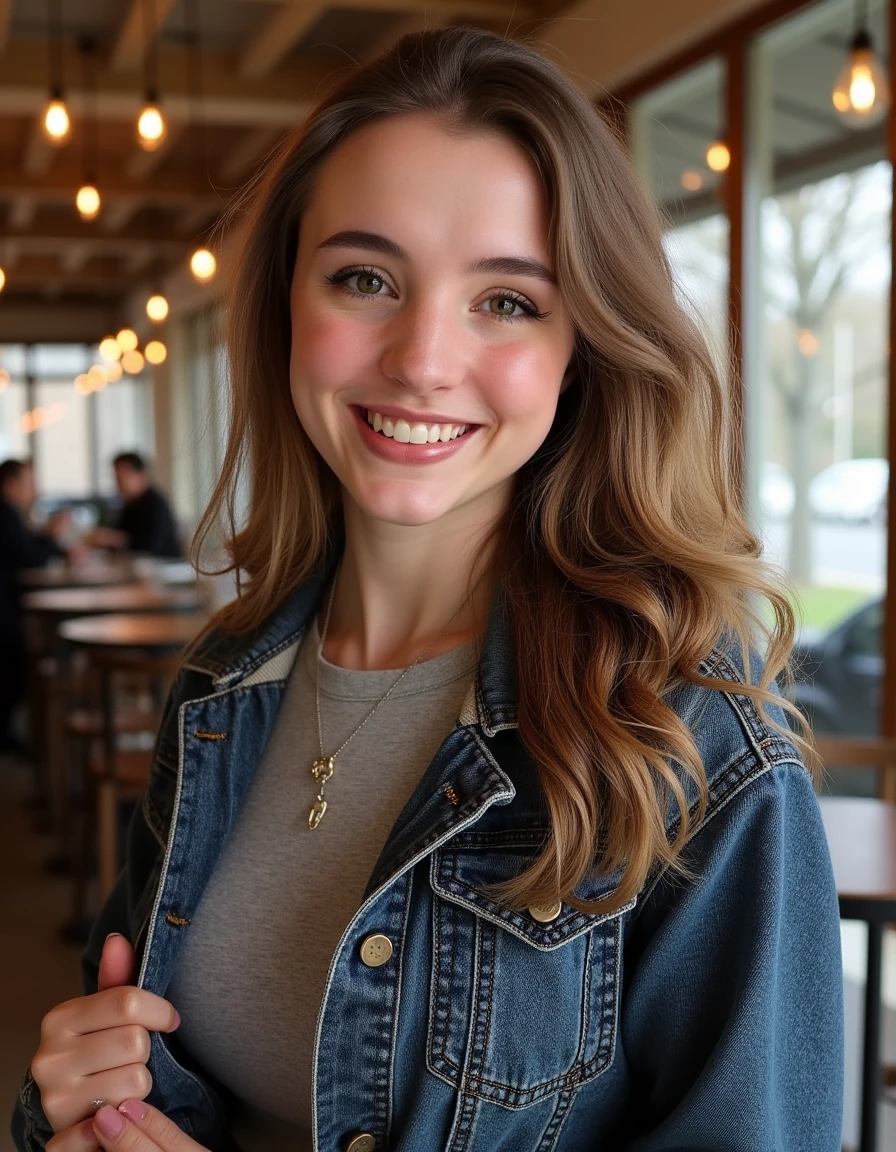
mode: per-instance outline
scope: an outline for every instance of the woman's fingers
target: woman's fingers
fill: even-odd
[[[84,1077],[135,1063],[145,1063],[149,1059],[151,1044],[150,1033],[140,1025],[133,1024],[84,1035],[71,1049],[67,1057],[67,1068],[73,1076]]]
[[[45,1040],[62,1035],[77,1036],[131,1024],[138,1024],[150,1031],[171,1032],[180,1024],[180,1017],[170,1002],[148,991],[131,986],[109,988],[89,996],[76,998],[57,1006],[49,1012],[42,1022],[42,1035]]]
[[[93,1118],[71,1126],[57,1133],[46,1145],[46,1152],[97,1152],[100,1147],[92,1126]]]
[[[118,1111],[110,1107],[103,1107],[94,1118],[93,1127],[98,1141],[103,1149],[115,1149],[124,1152],[207,1152],[164,1115],[141,1100],[133,1099],[123,1103]]]
[[[59,1132],[91,1116],[94,1110],[92,1102],[100,1100],[116,1109],[124,1100],[132,1098],[144,1098],[152,1089],[152,1077],[144,1063],[133,1063],[125,1066],[114,1068],[88,1076],[76,1079],[69,1089],[57,1095],[53,1093],[42,1094],[43,1108],[55,1131]]]

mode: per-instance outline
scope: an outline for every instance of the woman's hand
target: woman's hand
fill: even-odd
[[[123,936],[113,935],[106,940],[99,969],[99,992],[72,1000],[53,1008],[42,1021],[40,1046],[32,1062],[31,1073],[40,1090],[43,1111],[57,1136],[47,1144],[50,1152],[75,1152],[97,1146],[85,1141],[83,1133],[90,1125],[82,1123],[93,1115],[97,1099],[117,1107],[124,1099],[147,1096],[153,1084],[146,1065],[150,1052],[150,1032],[173,1032],[181,1020],[169,1001],[134,986],[135,962],[133,947]],[[73,1142],[64,1140],[73,1126],[82,1133],[71,1132]]]
[[[175,1124],[160,1112],[140,1100],[134,1099],[123,1102],[117,1111],[108,1105],[102,1108],[94,1118],[92,1126],[94,1139],[102,1149],[124,1152],[208,1152],[204,1148],[189,1137]]]

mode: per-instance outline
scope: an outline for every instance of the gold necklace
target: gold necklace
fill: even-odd
[[[419,663],[434,644],[443,636],[466,602],[466,597],[440,632],[421,652],[409,667],[405,668],[387,691],[378,701],[336,751],[329,756],[324,752],[320,703],[320,665],[334,597],[335,587],[338,577],[337,573],[331,586],[324,623],[319,645],[315,679],[317,716],[320,756],[314,759],[310,771],[318,785],[318,792],[309,812],[308,822],[310,830],[315,830],[319,825],[328,807],[324,794],[326,784],[334,774],[336,757],[340,754],[391,694],[407,674]]]

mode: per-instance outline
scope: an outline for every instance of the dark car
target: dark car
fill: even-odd
[[[878,735],[879,731],[883,667],[882,643],[883,599],[870,602],[849,616],[828,633],[813,642],[798,644],[794,651],[796,681],[793,687],[793,697],[818,734]]]

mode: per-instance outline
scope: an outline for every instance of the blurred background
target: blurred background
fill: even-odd
[[[797,700],[827,743],[825,791],[835,797],[896,802],[896,615],[887,611],[896,553],[889,531],[888,460],[896,440],[891,291],[894,122],[889,104],[894,0],[627,0],[350,0],[335,6],[320,0],[0,0],[0,461],[31,462],[0,491],[35,551],[14,597],[18,631],[0,632],[28,649],[28,685],[10,728],[11,752],[0,758],[0,868],[9,973],[0,977],[0,1100],[11,1102],[46,1008],[78,991],[77,951],[116,849],[90,816],[101,788],[117,782],[114,809],[139,785],[156,707],[155,666],[114,696],[128,734],[96,704],[96,624],[62,635],[64,622],[131,612],[130,652],[152,648],[133,614],[199,617],[232,592],[227,580],[198,585],[183,559],[222,458],[228,416],[221,297],[235,246],[225,210],[333,75],[375,55],[406,31],[460,22],[527,39],[556,61],[600,107],[665,214],[667,247],[683,303],[701,319],[738,412],[741,454],[736,477],[767,554],[790,578],[799,618]],[[859,1147],[863,998],[868,957],[864,924],[843,920],[848,1046],[844,1147]],[[896,947],[889,931],[883,938],[883,1086],[873,1147],[895,1150],[896,1032]],[[155,642],[153,659],[175,651],[183,621]],[[117,750],[136,756],[124,777]]]

